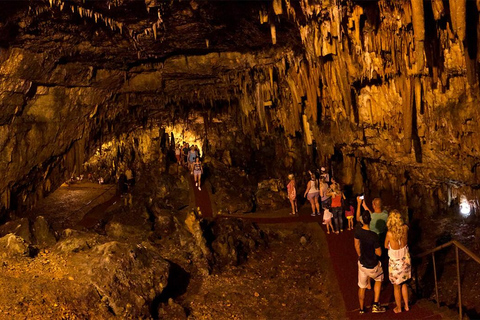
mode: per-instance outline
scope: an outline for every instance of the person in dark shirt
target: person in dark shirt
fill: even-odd
[[[379,301],[381,286],[384,276],[382,266],[379,258],[382,252],[381,249],[378,235],[374,232],[370,230],[369,226],[371,219],[370,213],[365,211],[362,214],[363,225],[358,224],[355,230],[354,239],[354,243],[356,251],[359,257],[358,264],[358,282],[359,290],[358,292],[360,308],[360,313],[364,314],[364,303],[365,291],[369,284],[370,278],[374,279],[375,283],[374,288],[374,303],[372,307],[372,312],[375,313],[385,312],[385,308],[379,305]]]

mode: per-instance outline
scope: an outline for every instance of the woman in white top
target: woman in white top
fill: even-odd
[[[407,244],[408,236],[408,227],[404,222],[398,210],[393,210],[389,215],[387,222],[388,231],[386,235],[385,246],[388,250],[389,260],[389,278],[394,286],[394,293],[396,306],[393,311],[396,313],[402,312],[401,302],[403,296],[406,311],[409,311],[408,298],[408,289],[405,282],[411,278],[411,261],[409,251]]]
[[[304,196],[305,197],[310,201],[312,209],[312,213],[311,216],[315,216],[315,214],[320,215],[320,208],[318,199],[320,194],[319,189],[320,185],[319,178],[319,174],[315,172],[315,175],[310,172],[311,179],[310,180],[307,185],[307,187]]]

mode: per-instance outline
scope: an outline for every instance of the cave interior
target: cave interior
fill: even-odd
[[[245,265],[255,251],[269,249],[268,242],[297,235],[311,241],[312,228],[295,221],[289,232],[262,227],[248,217],[288,216],[287,176],[295,175],[299,205],[302,215],[309,215],[310,205],[303,195],[311,172],[323,168],[341,184],[349,204],[356,205],[355,198],[363,193],[368,203],[379,196],[388,210],[398,209],[411,227],[411,250],[417,253],[456,239],[478,254],[480,247],[480,133],[479,118],[480,88],[480,1],[468,0],[266,0],[254,1],[144,0],[35,0],[0,2],[0,190],[0,242],[5,266],[16,266],[0,284],[14,288],[0,297],[0,315],[65,318],[207,318],[204,308],[212,308],[212,299],[195,300],[196,290],[209,290],[198,283],[227,267]],[[175,146],[186,142],[199,148],[203,168],[202,193],[198,192],[188,171],[175,159]],[[28,268],[36,268],[37,288],[10,310],[16,291],[12,282]],[[465,288],[464,306],[470,316],[480,314],[480,297],[474,289]],[[133,172],[135,184],[126,195],[119,191],[119,179],[128,170]],[[465,282],[479,283],[480,267],[464,263]],[[55,293],[55,281],[70,280],[61,291],[70,293],[61,301]],[[441,300],[445,306],[455,306],[455,290]],[[75,294],[81,284],[88,287],[76,293],[91,294],[87,300]],[[45,285],[48,272],[56,275],[54,284]],[[301,259],[320,258],[306,249]],[[439,300],[429,288],[424,297]],[[450,262],[452,251],[438,259]],[[445,270],[444,286],[452,285]],[[262,318],[257,314],[247,313],[244,318]],[[208,197],[208,207],[197,201]],[[70,274],[78,271],[80,281]]]

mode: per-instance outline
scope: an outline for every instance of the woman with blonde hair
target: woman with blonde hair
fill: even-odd
[[[387,222],[388,231],[386,235],[385,246],[388,250],[389,260],[389,278],[394,286],[394,293],[396,306],[393,311],[396,313],[402,312],[402,308],[401,304],[403,299],[405,305],[404,307],[406,311],[409,311],[408,298],[408,289],[405,282],[411,278],[411,261],[409,251],[407,244],[408,238],[408,227],[404,222],[401,215],[398,210],[393,210],[389,215]]]
[[[290,215],[294,215],[298,212],[296,194],[296,189],[295,178],[293,174],[289,174],[288,176],[289,182],[287,185],[287,189],[288,197],[290,201],[292,207],[292,211],[290,214]]]
[[[319,179],[320,177],[317,171],[314,174],[309,171],[311,179],[310,180],[307,184],[307,187],[305,192],[304,197],[308,199],[311,204],[312,209],[312,213],[311,216],[320,215],[320,208],[318,200],[319,198],[320,192],[320,181]]]

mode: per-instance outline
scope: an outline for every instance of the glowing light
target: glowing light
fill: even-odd
[[[169,126],[165,128],[165,131],[170,133],[171,132],[173,133],[176,140],[176,143],[181,143],[184,141],[188,143],[190,145],[197,145],[200,151],[200,154],[203,155],[203,142],[201,137],[197,135],[197,133],[192,130],[186,130],[185,125],[178,124],[178,125],[173,126]]]
[[[460,201],[460,213],[465,216],[467,216],[469,215],[471,211],[471,207],[469,202],[465,196],[461,196]]]

